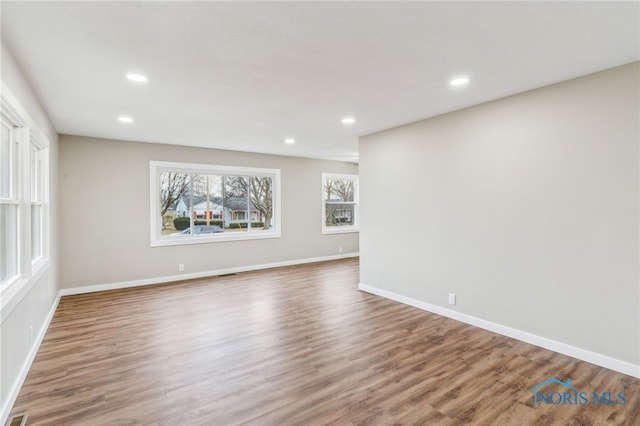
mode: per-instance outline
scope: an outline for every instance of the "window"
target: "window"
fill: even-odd
[[[20,202],[17,189],[18,166],[17,161],[17,152],[19,148],[17,141],[15,126],[6,117],[1,117],[0,123],[1,127],[0,174],[0,285],[4,286],[17,278],[19,271],[19,222]]]
[[[276,169],[263,169],[152,161],[150,165],[151,197],[151,246],[157,246],[280,237],[280,205],[279,201],[280,181],[280,171]]]
[[[31,258],[32,262],[37,262],[43,255],[44,233],[44,157],[45,150],[36,144],[35,141],[31,141],[30,148],[30,165],[29,170],[30,180],[31,226]]]
[[[322,232],[325,234],[335,233],[358,232],[358,200],[359,196],[358,179],[358,175],[348,175],[323,173],[322,176]]]
[[[2,112],[0,116],[0,291],[0,315],[3,320],[48,267],[48,150],[49,142],[33,122],[3,82],[0,94],[0,104]]]

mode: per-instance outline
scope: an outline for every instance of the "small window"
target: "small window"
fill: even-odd
[[[30,180],[31,236],[31,258],[32,262],[36,262],[43,256],[44,234],[44,217],[44,159],[45,151],[32,141],[30,148],[30,161],[29,170]]]
[[[0,306],[0,315],[3,319],[25,294],[25,289],[35,282],[49,267],[49,215],[48,201],[49,183],[48,179],[49,141],[26,113],[24,109],[3,82],[1,82],[0,101],[3,107],[0,116]]]
[[[279,205],[280,171],[276,169],[262,169],[151,161],[151,246],[157,246],[280,237],[280,216]]]
[[[358,217],[358,204],[359,200],[358,175],[353,175],[333,174],[323,173],[322,178],[322,218],[323,216],[322,230],[324,234],[352,232],[358,232],[359,228]]]

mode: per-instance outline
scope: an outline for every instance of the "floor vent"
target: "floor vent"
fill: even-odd
[[[7,420],[6,426],[26,426],[27,414],[25,413],[13,417]]]

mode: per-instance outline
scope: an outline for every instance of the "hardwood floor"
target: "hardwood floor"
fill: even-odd
[[[640,424],[640,380],[414,308],[358,291],[358,260],[347,260],[275,269],[170,284],[63,297],[11,414],[28,413],[27,425],[332,425],[451,424],[539,425]],[[570,382],[580,392],[626,392],[627,404],[541,405],[535,408],[532,387],[552,377]],[[563,393],[564,387],[552,383],[547,390]]]

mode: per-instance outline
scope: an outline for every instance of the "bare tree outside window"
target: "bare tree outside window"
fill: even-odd
[[[160,216],[162,219],[162,229],[166,228],[167,224],[164,218],[168,211],[183,197],[189,193],[190,185],[189,179],[191,175],[177,172],[165,172],[160,174]]]
[[[334,179],[326,179],[325,182],[325,199],[329,201],[354,202],[354,183],[352,180]]]
[[[240,211],[246,211],[247,230],[252,230],[252,222],[262,224],[262,230],[270,230],[272,227],[273,211],[273,200],[272,177],[250,176],[225,176],[224,183],[224,199],[225,205],[229,206],[238,215]]]
[[[262,215],[262,220],[264,224],[264,230],[270,230],[272,226],[273,208],[272,177],[259,177],[255,176],[251,178],[250,183],[251,201],[253,208],[260,212]]]

